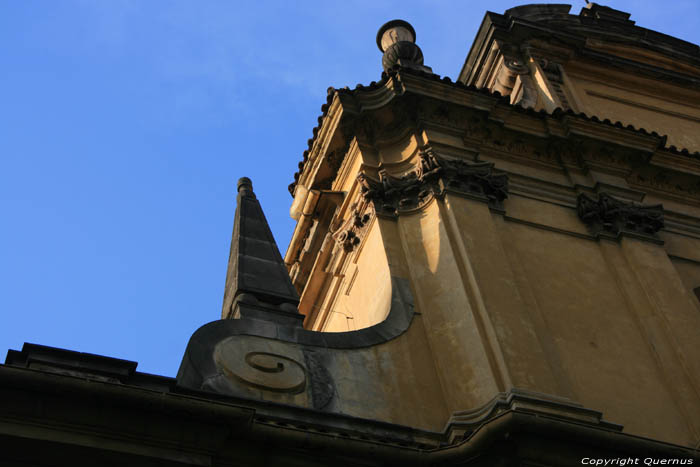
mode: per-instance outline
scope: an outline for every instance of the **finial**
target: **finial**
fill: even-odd
[[[247,177],[241,177],[237,183],[238,193],[224,299],[222,318],[231,318],[245,316],[261,319],[276,319],[301,325],[304,316],[299,314],[296,308],[299,302],[299,296],[291,280],[260,204],[253,191],[252,181]]]
[[[386,52],[387,48],[397,42],[404,41],[415,43],[416,39],[416,34],[414,29],[411,24],[403,20],[397,19],[385,23],[379,30],[376,37],[376,42],[381,52]]]
[[[383,52],[382,63],[385,72],[397,65],[404,67],[413,68],[432,73],[431,69],[423,65],[423,55],[421,49],[415,44],[416,38],[416,33],[412,25],[403,20],[395,19],[384,24],[379,30],[376,37],[377,46]]]
[[[237,190],[240,195],[245,196],[249,196],[256,197],[253,191],[253,187],[251,179],[247,177],[241,177],[237,183]]]

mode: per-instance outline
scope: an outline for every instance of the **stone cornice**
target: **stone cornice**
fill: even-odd
[[[4,395],[14,402],[11,414],[0,414],[9,435],[35,440],[50,440],[65,448],[84,446],[85,433],[92,433],[89,452],[116,462],[130,460],[147,445],[149,462],[158,461],[168,465],[176,458],[178,465],[226,465],[241,454],[239,444],[230,442],[232,434],[245,441],[249,450],[246,455],[261,454],[272,444],[289,459],[309,459],[322,453],[321,462],[335,456],[340,463],[349,458],[362,459],[363,465],[461,465],[466,460],[499,448],[499,440],[526,440],[533,435],[550,438],[549,455],[562,456],[574,442],[579,449],[599,453],[602,446],[615,446],[614,455],[648,456],[699,459],[697,450],[625,434],[620,426],[606,422],[598,411],[588,409],[568,400],[516,389],[497,395],[483,406],[453,414],[442,431],[430,431],[367,419],[233,396],[223,396],[177,386],[175,379],[142,374],[146,378],[159,378],[157,388],[145,381],[134,384],[106,383],[8,364],[0,366],[0,380]],[[82,410],[99,409],[103,413],[121,415],[87,421]],[[28,394],[41,401],[45,413],[39,415],[34,404],[29,404]],[[143,424],[150,426],[151,437],[144,437]],[[187,436],[194,429],[207,436]],[[63,370],[80,371],[69,363]],[[569,454],[571,460],[578,454]]]
[[[314,138],[309,141],[310,150],[306,151],[295,181],[290,187],[292,193],[298,180],[303,180],[304,185],[313,184],[315,175],[320,169],[326,151],[335,151],[338,147],[347,146],[358,132],[367,141],[371,143],[378,139],[394,140],[401,124],[411,123],[420,126],[421,119],[406,112],[412,108],[404,99],[413,100],[419,107],[426,98],[442,102],[451,108],[458,106],[466,110],[481,111],[487,120],[502,123],[505,127],[543,137],[550,135],[565,137],[572,135],[594,139],[632,148],[647,153],[660,152],[672,157],[700,160],[700,153],[691,154],[686,150],[666,145],[666,138],[654,132],[580,113],[558,109],[551,113],[534,111],[517,105],[511,105],[506,98],[434,75],[400,68],[384,74],[382,80],[367,87],[359,86],[354,89],[329,90],[328,104],[322,107],[324,114],[319,119],[321,126],[314,129]],[[398,120],[388,125],[380,118],[373,118],[374,113],[395,106]],[[426,122],[434,122],[434,115],[421,118]],[[335,141],[334,147],[328,142],[323,142],[318,139]],[[329,131],[319,131],[327,125]]]

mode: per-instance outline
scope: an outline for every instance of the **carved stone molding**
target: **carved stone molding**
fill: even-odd
[[[554,93],[558,102],[558,106],[565,110],[571,108],[566,92],[564,90],[564,80],[560,65],[557,61],[545,56],[535,53],[530,56],[536,61],[546,78],[551,89]]]
[[[345,139],[343,156],[346,152],[353,138],[365,145],[374,146],[389,143],[401,137],[407,133],[415,130],[419,115],[419,106],[420,98],[413,94],[405,94],[393,97],[380,105],[384,108],[378,110],[372,106],[378,105],[374,103],[369,109],[365,109],[362,102],[354,102],[359,112],[348,117],[342,121],[340,128]]]
[[[562,140],[556,139],[556,140],[549,141],[545,150],[549,158],[553,159],[556,158],[563,166],[574,166],[580,168],[584,166],[583,155],[583,144],[579,141],[574,139]]]
[[[348,124],[348,133],[353,135],[360,140],[370,144],[374,144],[377,133],[382,130],[379,123],[371,113],[366,113],[354,119]]]
[[[343,144],[327,151],[323,161],[317,173],[316,179],[312,187],[315,189],[326,190],[330,190],[338,175],[339,170],[347,155],[350,145],[350,141],[346,140]]]
[[[457,129],[461,129],[464,125],[467,116],[467,112],[460,112],[448,104],[444,103],[431,102],[430,100],[426,99],[420,103],[419,110],[419,118],[441,125]]]
[[[432,199],[432,190],[423,187],[423,182],[417,177],[417,170],[399,178],[390,176],[385,170],[379,170],[379,181],[375,181],[363,173],[358,174],[358,180],[360,184],[362,197],[367,201],[372,202],[378,215],[395,216],[402,212],[406,212],[420,208]]]
[[[374,180],[363,173],[358,174],[362,198],[373,203],[378,215],[394,217],[400,214],[420,209],[435,197],[441,198],[448,191],[486,202],[493,208],[502,209],[502,202],[507,197],[508,187],[507,174],[494,169],[494,163],[484,162],[469,163],[461,160],[447,159],[436,155],[429,147],[420,152],[420,165],[413,171],[401,177],[393,177],[384,170],[379,170],[379,181]]]
[[[464,129],[464,137],[465,141],[472,140],[480,141],[486,140],[490,140],[494,130],[494,125],[489,123],[484,115],[474,114],[465,122]]]
[[[527,66],[521,58],[514,56],[509,56],[505,55],[504,58],[504,64],[507,69],[511,71],[515,74],[528,74],[529,70]]]
[[[216,347],[215,359],[222,373],[233,383],[269,391],[296,394],[305,390],[307,383],[307,370],[303,363],[303,355],[296,349],[290,349],[282,344],[276,342],[268,343],[250,337],[247,342],[241,339],[226,339]]]
[[[578,215],[596,237],[607,237],[617,238],[623,234],[631,234],[637,237],[656,239],[656,233],[664,227],[663,205],[645,206],[619,200],[605,193],[601,193],[597,200],[583,193],[577,197],[577,207]]]
[[[348,253],[352,252],[356,247],[360,245],[367,231],[367,229],[374,215],[374,209],[371,203],[363,198],[351,205],[351,214],[341,226],[333,233],[333,237],[343,248]]]
[[[546,413],[546,417],[575,420],[579,423],[596,426],[615,432],[623,431],[623,426],[604,420],[601,412],[589,409],[578,403],[568,399],[518,388],[512,388],[506,393],[500,393],[490,401],[482,406],[469,410],[454,412],[448,422],[445,432],[450,444],[457,444],[473,435],[487,420],[496,418],[507,412],[520,411],[532,413]]]
[[[499,52],[502,59],[496,62],[496,67],[493,71],[493,78],[490,87],[492,91],[498,92],[503,96],[510,96],[513,92],[518,77],[530,74],[530,70],[515,46],[505,45]]]
[[[508,179],[506,174],[495,169],[493,163],[487,162],[478,162],[470,163],[460,160],[452,160],[437,157],[429,148],[421,154],[421,170],[423,178],[434,183],[441,181],[443,190],[484,198],[484,200],[494,207],[502,208],[502,201],[507,197],[508,189]]]
[[[520,132],[504,128],[501,124],[487,120],[485,116],[474,116],[466,122],[463,134],[463,141],[469,146],[476,144],[482,148],[486,148],[504,153],[512,157],[522,158],[541,163],[551,167],[560,167],[561,160],[559,153],[547,139],[534,137]]]
[[[213,356],[218,370],[216,375],[205,381],[206,387],[211,390],[227,393],[232,389],[237,388],[245,393],[253,393],[257,390],[274,393],[285,394],[292,400],[298,401],[309,400],[313,408],[321,410],[328,407],[336,393],[333,379],[327,368],[327,355],[320,351],[293,346],[280,341],[253,336],[233,336],[223,340],[216,345]]]
[[[349,144],[345,144],[343,147],[327,152],[326,159],[329,166],[334,177],[341,165],[348,150]]]
[[[689,198],[696,200],[700,200],[700,177],[695,175],[687,174],[665,169],[657,169],[647,168],[634,173],[628,180],[634,185],[651,188],[673,194],[687,200]]]
[[[310,381],[312,401],[312,406],[314,409],[321,410],[328,408],[336,393],[332,376],[326,367],[325,361],[327,357],[323,352],[319,352],[311,349],[304,349],[304,358]]]
[[[634,150],[618,146],[590,143],[581,146],[581,154],[586,166],[599,168],[612,173],[616,173],[622,176],[627,176],[637,166],[648,160],[648,155]]]
[[[495,150],[508,157],[531,161],[551,167],[572,166],[582,169],[592,167],[627,177],[635,168],[649,161],[650,153],[613,144],[597,142],[589,139],[569,136],[565,138],[551,136],[547,138],[537,137],[506,128],[496,122],[491,121],[480,115],[475,115],[465,122],[463,141],[469,146],[477,145],[482,150]]]

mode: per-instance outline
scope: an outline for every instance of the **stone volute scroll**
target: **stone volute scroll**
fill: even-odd
[[[522,87],[522,79],[527,76],[529,78],[530,71],[524,60],[520,56],[520,54],[510,48],[507,48],[502,54],[502,62],[494,76],[494,80],[492,90],[498,92],[504,96],[510,96],[514,93],[514,89]],[[528,85],[531,82],[527,81]]]
[[[215,359],[226,376],[231,380],[238,381],[243,385],[270,391],[284,393],[300,393],[306,388],[307,371],[303,363],[304,359],[302,353],[295,349],[291,351],[287,347],[278,343],[247,339],[228,338],[217,345],[215,352]]]
[[[327,333],[308,330],[301,327],[304,317],[295,305],[298,299],[249,178],[242,178],[238,184],[237,206],[224,302],[224,318],[207,324],[196,331],[190,339],[177,376],[178,386],[184,390],[194,390],[223,395],[274,401],[322,410],[333,410],[339,398],[355,387],[340,389],[337,379],[346,360],[361,358],[361,349],[382,344],[400,337],[411,325],[413,314],[413,297],[406,279],[392,275],[390,307],[387,317],[381,323],[356,331]],[[372,206],[361,200],[336,240],[348,251],[358,244],[353,239],[363,236],[374,216]]]

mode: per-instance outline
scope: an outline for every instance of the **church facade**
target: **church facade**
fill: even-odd
[[[384,71],[379,81],[352,89],[331,89],[290,191],[293,197],[290,214],[298,222],[286,254],[281,256],[249,179],[238,180],[238,200],[221,319],[205,325],[193,333],[175,379],[138,373],[133,362],[26,344],[21,351],[10,350],[0,373],[2,400],[0,440],[7,456],[19,465],[60,465],[63,457],[78,465],[181,465],[546,466],[593,465],[601,459],[628,466],[650,459],[674,466],[700,463],[700,52],[698,46],[637,26],[627,13],[591,3],[575,14],[568,5],[528,5],[486,15],[456,82],[435,75],[425,62],[412,25],[398,19],[387,23],[376,34]]]

